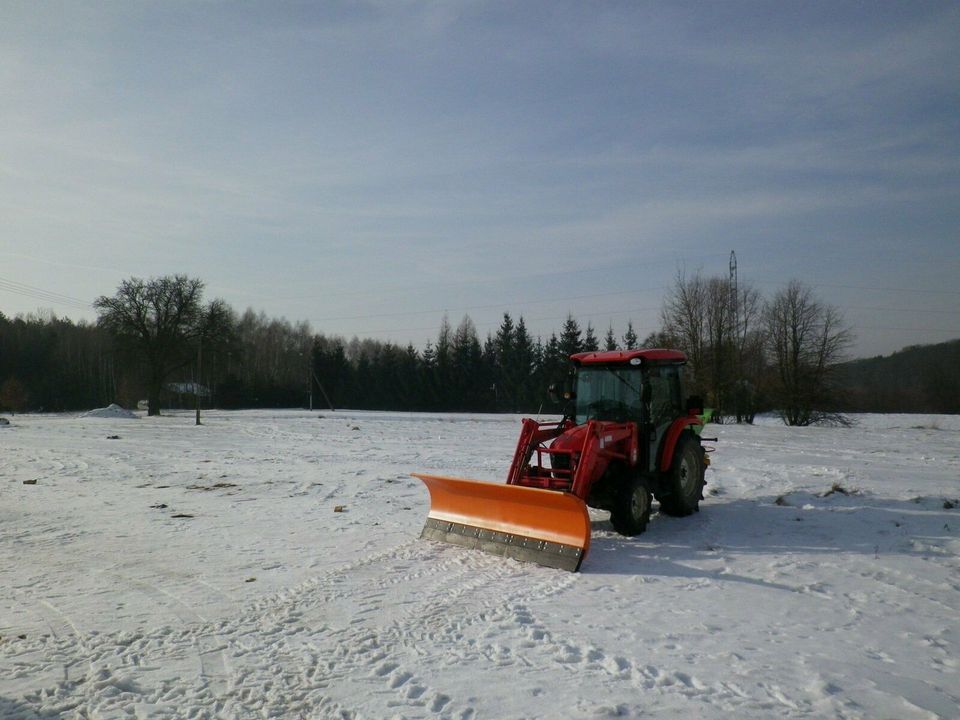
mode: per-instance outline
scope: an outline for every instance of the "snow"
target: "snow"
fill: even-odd
[[[105,408],[95,409],[82,414],[81,417],[90,418],[111,418],[134,419],[140,417],[131,411],[127,410],[116,404],[113,403]]]
[[[580,574],[551,570],[418,539],[429,504],[426,488],[408,474],[417,471],[502,482],[519,430],[519,417],[355,412],[206,412],[199,427],[191,411],[140,420],[21,414],[0,439],[0,717],[558,718],[562,717],[837,718],[955,718],[960,716],[960,508],[960,416],[861,416],[853,428],[786,428],[770,419],[750,426],[707,426],[704,437],[718,436],[701,513],[681,520],[655,514],[646,533],[632,540],[614,534],[604,513],[595,511],[593,544]]]

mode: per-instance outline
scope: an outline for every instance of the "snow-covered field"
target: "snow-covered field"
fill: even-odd
[[[853,429],[788,429],[770,420],[751,427],[709,426],[703,434],[718,437],[702,512],[684,520],[655,515],[646,534],[631,540],[614,534],[604,513],[595,512],[592,551],[576,575],[417,539],[428,509],[428,492],[409,472],[420,471],[502,482],[519,430],[518,417],[344,412],[207,412],[198,428],[189,412],[156,418],[16,416],[0,429],[0,717],[559,718],[573,717],[792,718],[960,718],[960,560],[960,480],[960,416],[861,416]]]

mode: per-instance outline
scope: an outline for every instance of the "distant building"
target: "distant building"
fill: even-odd
[[[207,386],[193,382],[186,382],[184,383],[169,383],[164,386],[164,396],[162,400],[162,405],[168,408],[177,409],[192,408],[196,406],[196,397],[208,399],[212,396],[210,390]]]
[[[187,383],[170,383],[166,384],[165,388],[168,392],[179,395],[199,395],[202,397],[210,397],[210,391],[208,387],[198,383],[191,382]]]

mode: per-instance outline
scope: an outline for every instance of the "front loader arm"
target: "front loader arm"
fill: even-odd
[[[631,466],[636,465],[639,448],[637,423],[612,423],[597,421],[589,421],[573,478],[571,492],[585,500],[589,495],[592,485],[604,475],[611,461],[617,460]]]
[[[571,423],[567,419],[556,422],[540,423],[532,418],[523,418],[522,427],[513,459],[508,473],[507,484],[513,485],[520,484],[521,479],[534,451],[543,443],[557,437],[570,427]]]

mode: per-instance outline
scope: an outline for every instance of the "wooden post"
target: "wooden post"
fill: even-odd
[[[195,423],[197,426],[201,425],[201,418],[200,414],[201,410],[201,400],[200,389],[201,385],[200,381],[202,377],[202,334],[198,341],[198,365],[197,380],[195,383],[194,388],[196,399],[196,418]]]

